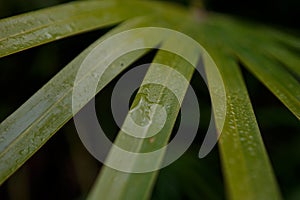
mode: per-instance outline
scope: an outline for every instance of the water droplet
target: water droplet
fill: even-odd
[[[48,33],[45,34],[47,39],[53,38],[52,37],[52,35]]]
[[[18,152],[22,155],[24,155],[28,153],[28,149],[27,148],[20,151]]]
[[[231,129],[235,129],[235,126],[231,126],[233,125],[229,126]]]
[[[73,26],[69,25],[66,26],[67,31],[71,32],[73,30]]]
[[[142,96],[139,102],[130,112],[130,114],[132,118],[138,125],[143,126],[149,125],[151,121],[150,115],[151,111],[151,106],[152,104],[150,103]]]
[[[252,147],[248,147],[248,152],[249,150],[250,155],[254,156],[255,154],[254,149]]]

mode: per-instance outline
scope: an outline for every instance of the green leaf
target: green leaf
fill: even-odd
[[[158,24],[157,18],[147,20],[143,19],[138,19],[132,20],[115,29],[95,42],[72,61],[18,109],[0,124],[0,185],[28,159],[57,131],[73,116],[72,109],[72,96],[73,86],[78,68],[86,56],[90,53],[92,49],[104,40],[114,34],[122,31],[137,27]],[[98,86],[97,91],[101,89],[123,70],[138,58],[146,52],[146,50],[130,52],[126,57],[117,59],[107,70]],[[128,38],[128,43],[135,39],[133,35],[133,38]]]
[[[226,187],[229,199],[281,199],[280,194],[272,168],[265,149],[250,101],[240,70],[235,60],[228,55],[221,54],[214,50],[212,56],[218,65],[221,72],[226,89],[227,99],[227,112],[225,124],[219,143],[221,157],[224,177],[225,177]],[[234,79],[232,77],[234,73]]]
[[[223,23],[216,18],[216,21],[212,20],[205,22],[201,27],[201,32],[193,37],[209,52],[216,64],[222,76],[223,83],[218,84],[224,84],[226,92],[226,116],[225,123],[219,141],[220,152],[222,163],[223,173],[225,178],[226,188],[228,199],[281,199],[280,192],[277,185],[272,168],[265,149],[250,101],[236,58],[232,56],[230,48],[231,43],[227,39],[226,31],[222,29],[222,25],[216,27],[215,23]],[[212,99],[213,107],[214,112],[218,113],[216,108],[220,107],[222,96],[218,98]],[[215,74],[206,69],[208,77],[208,83],[212,82],[216,79]],[[216,121],[217,125],[220,119],[217,116]],[[220,95],[218,91],[215,96]],[[231,31],[235,31],[233,28]],[[218,41],[216,38],[220,38]]]
[[[0,57],[15,53],[20,51],[56,40],[76,34],[119,23],[132,17],[150,15],[156,13],[161,12],[165,4],[134,1],[119,2],[109,1],[89,1],[85,2],[73,2],[23,14],[0,20],[0,26],[1,30],[0,35]]]
[[[159,51],[153,62],[166,65],[175,69],[170,71],[153,64],[149,69],[127,117],[130,117],[131,113],[141,104],[143,98],[152,103],[160,104],[166,107],[168,119],[165,124],[163,129],[157,135],[144,139],[139,139],[126,135],[122,129],[119,133],[114,143],[117,146],[128,151],[137,153],[152,152],[163,147],[168,141],[171,133],[183,98],[189,83],[181,80],[173,71],[175,70],[184,76],[187,81],[191,79],[194,69],[191,65],[174,54],[170,54],[163,51]],[[89,199],[97,199],[101,198],[106,199],[149,199],[157,171],[139,174],[127,172],[135,172],[144,166],[149,166],[159,167],[162,161],[164,155],[164,151],[155,157],[149,157],[145,160],[139,157],[135,157],[129,160],[127,156],[122,155],[116,146],[112,148],[106,161],[110,165],[115,162],[115,166],[126,166],[126,172],[119,171],[110,167],[104,166],[90,194]],[[208,72],[209,87],[212,91],[212,101],[216,109],[216,116],[219,116],[220,109],[225,103],[223,100],[225,96],[220,89],[220,83],[215,70],[217,69],[213,62],[203,49],[199,47],[196,42],[196,46],[190,45],[189,41],[183,39],[181,40],[171,34],[166,39],[162,45],[162,50],[165,45],[175,53],[181,52],[178,55],[190,61],[195,67],[198,59],[202,56],[203,61],[205,68]],[[176,88],[173,92],[178,94],[178,99],[164,87],[156,89],[156,87],[151,85],[146,87],[145,83],[155,83],[159,81],[168,88]],[[188,31],[185,25],[175,27],[180,30]],[[152,115],[157,118],[161,115],[157,109]],[[151,130],[151,126],[142,133],[147,135]],[[126,118],[122,128],[128,127]],[[152,37],[162,37],[159,34]],[[216,102],[221,104],[216,106]],[[148,98],[154,98],[150,101]]]
[[[73,116],[71,106],[73,83],[78,69],[83,60],[91,51],[96,46],[102,41],[116,33],[127,30],[139,27],[156,26],[169,26],[165,21],[166,17],[172,21],[177,21],[169,17],[170,12],[177,16],[181,14],[182,10],[176,6],[158,2],[159,6],[155,9],[151,6],[157,3],[139,2],[135,1],[123,3],[117,2],[90,1],[92,2],[75,2],[41,10],[1,20],[0,25],[2,30],[0,34],[0,57],[13,53],[64,37],[81,32],[119,22],[125,19],[138,15],[151,15],[153,9],[160,14],[167,5],[169,9],[160,16],[144,17],[134,19],[113,30],[108,34],[97,41],[78,56],[27,101],[18,109],[0,124],[0,185],[28,159],[57,131]],[[125,58],[119,58],[110,66],[102,80],[98,85],[97,92],[101,89],[129,65],[143,55],[147,50],[138,51],[129,53]],[[51,33],[51,37],[47,38],[43,37],[47,33]],[[132,11],[131,7],[140,7]],[[128,40],[129,45],[134,38]]]
[[[168,142],[178,113],[180,108],[180,101],[171,93],[165,88],[178,88],[178,95],[182,102],[188,85],[185,85],[189,82],[183,82],[175,78],[177,74],[173,71],[178,71],[188,80],[190,80],[193,73],[194,69],[191,65],[181,58],[167,52],[159,51],[154,60],[153,63],[163,64],[174,69],[172,72],[155,64],[151,65],[144,79],[143,86],[139,90],[130,110],[132,110],[139,106],[144,99],[147,103],[163,105],[166,109],[168,118],[162,129],[158,134],[151,137],[150,138],[140,139],[130,136],[121,131],[115,141],[114,144],[128,151],[137,153],[152,152],[165,146]],[[88,199],[149,199],[158,171],[143,173],[129,173],[116,170],[109,167],[103,166],[98,178]],[[109,155],[108,160],[110,162],[120,162],[119,165],[131,164],[133,171],[141,166],[145,164],[155,167],[159,167],[162,161],[164,154],[164,150],[160,154],[154,157],[149,157],[146,162],[137,158],[131,162],[119,156],[116,148],[112,148]],[[155,83],[157,79],[160,83],[166,87],[158,87],[155,85],[148,85],[144,83]],[[156,110],[152,114],[153,118],[159,118],[160,111]],[[144,131],[146,135],[152,132],[151,126]],[[198,56],[196,54],[194,60],[196,61]],[[146,97],[155,97],[150,100]],[[173,48],[177,48],[176,47],[173,43]],[[155,37],[163,37],[159,35]],[[126,126],[126,121],[123,127]]]
[[[208,62],[205,66],[209,88],[211,92],[212,103],[217,125],[222,124],[220,105],[227,104],[227,116],[219,145],[229,199],[281,199],[280,193],[265,149],[259,131],[244,82],[237,63],[237,58],[241,60],[249,70],[277,96],[299,119],[300,115],[300,85],[291,73],[299,75],[299,58],[284,47],[288,46],[295,49],[299,49],[299,39],[269,29],[251,30],[245,26],[209,16],[206,20],[188,16],[180,9],[155,2],[135,2],[117,3],[105,1],[90,2],[72,3],[1,20],[0,47],[0,57],[65,37],[98,28],[119,23],[129,18],[137,16],[153,15],[153,18],[138,18],[125,23],[97,41],[77,57],[0,125],[0,185],[32,155],[61,127],[72,117],[72,97],[73,83],[78,69],[83,60],[91,51],[98,44],[115,33],[137,27],[156,26],[170,27],[183,32],[195,38],[209,50],[215,60],[222,75],[227,95],[227,102],[223,100],[222,92],[218,89],[221,82],[215,79],[214,67]],[[103,166],[101,177],[97,181],[89,198],[94,199],[105,198],[114,199],[124,198],[133,199],[144,199],[149,198],[158,171],[141,174],[134,174],[122,172]],[[170,119],[160,135],[143,140],[134,138],[120,132],[115,144],[127,150],[141,153],[160,148],[168,142],[180,105],[166,89],[152,86],[142,86],[132,105],[133,110],[142,104],[145,93],[156,94],[157,99],[146,104],[161,102],[171,106],[167,110]],[[118,59],[108,68],[98,86],[97,91],[101,90],[104,86],[129,65],[144,54],[146,50],[133,52]],[[193,72],[192,67],[181,59],[173,56],[166,52],[159,51],[154,61],[166,64],[179,71],[189,80]],[[183,99],[186,89],[186,85],[177,83],[168,77],[172,74],[167,70],[158,70],[157,65],[152,65],[145,78],[149,82],[159,79],[165,81],[166,85],[174,83]],[[169,40],[175,49],[179,43],[183,43],[182,50],[189,54],[196,62],[198,53],[188,46],[184,46],[185,41],[175,41]],[[133,35],[121,45],[114,43],[110,44],[121,49],[125,46],[133,43],[138,35]],[[115,162],[124,159],[115,153],[114,147],[106,161]],[[147,164],[135,160],[126,164],[133,168]],[[157,159],[153,160],[152,165],[159,166],[164,155],[161,153]],[[165,39],[165,35],[153,35],[154,38]],[[270,34],[270,38],[262,36],[265,30]],[[155,109],[154,116],[158,117],[158,113]],[[279,62],[285,65],[288,69],[284,68]],[[87,73],[92,74],[94,69]],[[87,81],[87,75],[83,81]]]
[[[241,50],[238,51],[237,54],[241,60],[250,71],[265,85],[266,85],[273,94],[286,105],[287,108],[300,120],[300,83],[287,71],[281,66],[277,63],[268,58],[259,56],[253,53],[252,51],[244,49],[243,51]]]
[[[300,73],[299,66],[299,59],[291,52],[290,52],[285,48],[277,43],[278,38],[272,35],[279,35],[279,32],[274,31],[274,33],[269,35],[266,37],[264,32],[272,33],[272,30],[266,31],[266,28],[262,29],[250,29],[252,26],[245,27],[233,20],[224,18],[224,19],[217,18],[217,20],[211,20],[208,30],[211,33],[215,33],[214,37],[222,38],[223,46],[226,46],[227,51],[232,51],[230,52],[238,57],[238,58],[252,74],[253,73],[279,100],[300,120],[300,82],[289,72],[293,72],[296,75]],[[281,61],[289,69],[287,69],[277,61]],[[284,34],[280,34],[284,37],[290,38]]]

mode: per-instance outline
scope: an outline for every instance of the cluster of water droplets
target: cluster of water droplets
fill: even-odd
[[[255,141],[254,135],[258,128],[251,125],[250,127],[250,124],[253,120],[251,116],[249,116],[249,113],[244,111],[250,109],[246,107],[248,107],[249,106],[244,104],[243,100],[240,101],[237,96],[237,95],[233,96],[228,96],[228,101],[229,103],[227,109],[228,127],[228,131],[226,131],[224,136],[229,137],[230,137],[230,139],[234,141],[233,145],[237,147],[237,145],[241,144],[242,146],[246,147],[247,151],[251,156],[255,156],[255,151],[257,144]],[[239,105],[236,104],[236,102],[239,102]],[[224,141],[221,138],[220,142]]]

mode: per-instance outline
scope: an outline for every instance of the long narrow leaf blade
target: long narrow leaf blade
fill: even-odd
[[[104,166],[88,199],[148,199],[156,177],[157,171],[139,174],[122,172],[112,168]],[[133,111],[140,102],[141,95],[145,95],[149,98],[156,97],[163,99],[167,99],[165,103],[170,120],[160,133],[156,136],[142,140],[127,136],[123,131],[120,131],[114,144],[128,151],[137,153],[152,152],[166,145],[168,141],[177,115],[180,107],[176,106],[174,98],[163,87],[158,91],[144,92],[143,84],[133,104]],[[215,81],[212,77],[217,76],[212,68],[217,69],[212,61],[207,54],[203,54],[203,49],[195,41],[197,48],[194,49],[195,46],[191,45],[187,41],[173,38],[171,33],[161,47],[167,46],[172,49],[178,49],[185,53],[180,54],[184,59],[192,60],[194,66],[199,58],[203,56],[203,63],[206,69],[210,70],[210,89],[216,89],[213,93],[213,103],[218,102],[217,97],[222,101],[221,105],[226,104],[222,100],[226,97],[220,90],[220,85],[214,83]],[[161,69],[155,64],[152,65],[145,77],[144,82],[155,82],[159,79],[168,88],[175,88],[172,92],[179,94],[179,100],[185,95],[187,84],[183,82],[173,73],[167,70]],[[116,162],[120,166],[127,166],[126,170],[133,172],[141,166],[148,165],[153,166],[159,166],[164,155],[164,151],[155,159],[149,156],[146,160],[141,159],[137,156],[135,159],[129,160],[117,153],[118,149],[113,146],[107,160],[108,163]],[[193,74],[194,68],[174,55],[159,51],[153,62],[163,64],[171,67],[182,74],[188,82]],[[175,27],[188,33],[185,26]],[[127,127],[126,119],[122,127]],[[188,132],[184,132],[185,136],[193,133]],[[195,117],[190,111],[190,117]],[[222,94],[216,94],[218,90]],[[194,106],[192,110],[198,110]],[[132,111],[129,111],[128,118]],[[146,131],[148,134],[150,127]],[[219,108],[223,106],[215,106]],[[151,89],[146,88],[150,91]],[[135,133],[139,134],[140,132]]]
[[[265,149],[246,88],[236,59],[229,54],[228,47],[225,42],[216,41],[216,37],[222,38],[218,29],[213,28],[208,25],[202,27],[202,32],[198,34],[197,41],[204,46],[212,57],[219,69],[222,77],[226,92],[226,114],[226,118],[222,133],[220,137],[219,144],[221,158],[226,190],[228,195],[228,199],[281,199],[281,197],[268,156]]]
[[[74,79],[81,63],[94,47],[115,33],[140,27],[155,26],[162,26],[169,27],[165,20],[170,19],[169,14],[171,11],[176,16],[183,11],[176,6],[158,3],[162,6],[157,7],[157,11],[163,15],[160,16],[144,17],[133,19],[125,23],[97,41],[77,57],[26,102],[16,111],[0,124],[0,185],[25,162],[29,158],[57,131],[73,116],[71,100]],[[10,45],[1,43],[0,48],[4,49],[2,56],[24,49],[22,45],[29,48],[49,41],[43,39],[42,42],[36,42],[30,43],[31,32],[29,27],[29,32],[23,35],[18,33],[19,29],[10,24],[16,23],[22,25],[22,21],[20,16],[10,18],[0,21],[1,27],[12,28],[11,31],[1,33],[3,37],[2,42],[12,37],[20,37],[24,39],[23,43],[19,43],[17,49],[9,51]],[[124,69],[148,50],[139,50],[141,51],[132,52],[125,58],[118,58],[107,71],[102,81],[98,83],[97,92],[101,89]],[[131,7],[138,6],[137,13],[150,14],[146,12],[145,8],[154,9],[146,2],[135,2],[125,3],[124,10],[118,14],[109,13],[99,16],[103,17],[112,15],[118,18],[119,14],[126,13],[121,20],[131,16],[126,14],[131,10]],[[93,7],[99,9],[107,2],[97,2],[92,3],[88,2],[76,3],[62,6],[72,10],[77,14],[81,12],[76,6],[82,6],[87,13]],[[49,9],[44,9],[33,13],[37,19],[45,20],[45,25],[48,19]],[[59,15],[64,15],[60,6],[50,8],[51,13],[56,10]],[[51,21],[54,22],[46,27],[55,31],[56,20]],[[71,17],[70,20],[66,20],[62,24],[66,26],[76,19]],[[41,23],[32,24],[35,29],[43,29]],[[98,27],[97,14],[93,26],[84,30],[89,30],[93,27]],[[118,13],[118,10],[122,3],[118,2],[118,6],[116,6],[114,12]],[[129,38],[125,41],[129,44],[136,38]],[[162,13],[164,6],[168,6],[169,9]],[[32,20],[30,17],[25,14],[25,19]],[[60,35],[58,37],[68,36],[69,33]],[[82,28],[80,24],[77,24],[79,30]],[[71,30],[70,34],[77,33]],[[106,23],[108,19],[102,19]],[[113,45],[118,47],[118,44]]]
[[[225,124],[219,143],[223,169],[229,199],[281,199],[280,193],[276,181],[270,162],[267,155],[253,111],[247,91],[237,64],[233,59],[228,56],[214,54],[213,57],[219,65],[221,73],[222,73],[227,95],[227,112]],[[233,73],[235,78],[232,78]]]
[[[176,73],[173,72],[160,67],[156,65],[152,65],[149,69],[144,79],[144,82],[153,83],[157,80],[165,86],[158,89],[151,85],[147,88],[142,86],[135,99],[132,107],[135,108],[141,101],[145,93],[145,89],[151,91],[146,95],[150,97],[156,96],[158,102],[159,102],[167,107],[167,112],[168,118],[162,130],[156,135],[150,138],[138,139],[127,135],[123,131],[119,132],[118,136],[114,143],[116,145],[131,152],[141,153],[144,152],[152,152],[163,147],[168,143],[180,106],[177,99],[168,92],[165,87],[170,88],[174,87],[178,89],[178,95],[183,99],[188,85],[176,78]],[[149,199],[158,171],[156,171],[145,173],[129,173],[120,171],[104,166],[98,178],[88,199],[94,200],[99,199]],[[163,51],[159,51],[153,62],[163,64],[170,67],[175,71],[179,71],[187,80],[191,79],[194,69],[191,65],[179,57]],[[122,158],[115,152],[113,147],[109,155],[110,162],[121,160],[119,165],[132,165],[132,169],[138,168],[144,164],[142,160],[137,159],[133,162],[129,162],[126,158]],[[164,155],[164,151],[155,159],[151,159],[149,155],[148,162],[150,166],[155,165],[159,166],[162,161]],[[198,55],[195,55],[194,61],[196,62]],[[153,113],[153,117],[158,117],[156,113]],[[146,130],[147,133],[151,131],[150,128]],[[117,182],[113,180],[118,180]]]
[[[230,51],[237,56],[244,66],[260,80],[299,120],[300,118],[300,84],[293,74],[297,76],[299,73],[299,60],[293,53],[289,53],[287,49],[278,45],[275,41],[279,38],[272,38],[272,33],[268,39],[264,34],[265,29],[250,30],[239,24],[237,24],[231,20],[226,20],[217,18],[216,20],[212,20],[213,22],[208,30],[215,33],[215,37],[222,38],[223,45],[228,49],[225,51]],[[289,37],[282,33],[282,37]],[[270,33],[273,31],[269,30],[267,31]],[[278,61],[279,61],[283,64],[281,65]],[[274,31],[274,33],[280,34]],[[294,42],[297,42],[296,38]]]
[[[143,19],[136,19],[126,23],[120,27],[115,29],[97,41],[78,56],[54,77],[17,110],[0,124],[0,183],[1,184],[41,147],[41,146],[73,116],[72,111],[72,96],[73,84],[78,69],[83,60],[92,49],[106,38],[118,32],[141,26],[146,26],[151,24],[155,24],[156,19],[147,20]],[[131,52],[126,58],[120,58],[109,68],[98,86],[97,91],[101,89],[130,64],[146,52],[146,50]],[[129,45],[134,38],[128,38],[127,42]],[[121,61],[123,65],[119,65]]]
[[[287,71],[283,67],[279,65],[275,62],[270,59],[253,54],[253,52],[245,49],[243,50],[239,49],[241,50],[237,50],[237,54],[246,67],[265,85],[269,88],[269,89],[296,117],[300,120],[300,83]]]
[[[0,57],[15,53],[29,48],[43,44],[69,36],[83,32],[119,23],[127,19],[138,16],[151,15],[161,8],[162,5],[158,6],[152,6],[148,2],[129,1],[125,2],[103,1],[86,1],[82,2],[74,2],[39,10],[0,20]],[[135,7],[139,9],[131,9]]]

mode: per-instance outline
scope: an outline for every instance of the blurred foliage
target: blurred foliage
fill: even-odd
[[[55,135],[55,136],[0,188],[0,199],[83,199],[93,183],[101,165],[89,154],[81,143],[77,135],[72,120]],[[6,57],[0,60],[1,71],[0,76],[0,82],[2,93],[0,100],[0,121],[2,121],[23,103],[64,66],[90,44],[101,36],[106,30],[98,30],[45,45]],[[299,121],[262,85],[247,71],[243,71],[243,73],[266,146],[283,194],[286,199],[300,199],[300,159],[299,155],[300,149],[300,128]],[[220,199],[224,198],[224,194],[217,148],[204,159],[198,160],[197,152],[202,136],[195,140],[194,148],[190,148],[183,157],[165,169],[161,170],[153,195],[153,199],[200,199]],[[290,29],[294,32],[299,32],[299,16],[300,0],[262,0],[245,1],[231,0],[227,1],[221,0],[206,0],[205,4],[208,10],[233,14],[241,17]],[[33,10],[66,2],[68,0],[13,0],[9,1],[0,0],[0,18],[6,17]],[[200,132],[205,132],[209,115],[204,114]],[[114,83],[112,83],[96,97],[109,95]],[[198,1],[178,0],[177,3],[199,5]],[[205,179],[196,175],[200,171],[206,176]],[[203,102],[200,109],[204,108],[207,102]],[[203,89],[199,89],[201,93],[208,94]],[[214,188],[213,192],[208,188]]]

